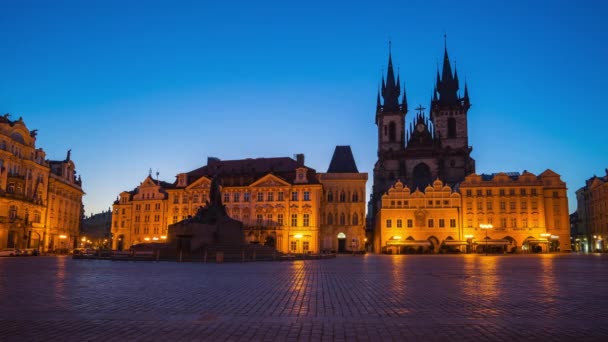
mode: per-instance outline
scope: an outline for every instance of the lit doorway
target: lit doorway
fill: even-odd
[[[338,240],[338,253],[345,253],[346,251],[346,236],[344,233],[340,232],[337,236]]]

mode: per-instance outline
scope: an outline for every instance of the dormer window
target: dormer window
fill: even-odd
[[[296,169],[296,178],[294,182],[297,183],[306,183],[308,182],[307,177],[307,169],[302,167],[303,168],[300,168]]]

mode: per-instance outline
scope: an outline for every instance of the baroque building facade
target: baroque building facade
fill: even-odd
[[[566,187],[558,174],[548,170],[536,176],[528,172],[475,175],[475,161],[471,156],[472,149],[468,139],[468,116],[471,106],[468,87],[465,82],[463,96],[459,95],[460,85],[456,67],[452,68],[445,45],[442,72],[438,70],[427,117],[421,105],[405,129],[408,106],[404,85],[400,85],[400,74],[395,77],[390,49],[386,79],[382,77],[382,85],[377,97],[376,118],[378,137],[378,159],[374,168],[374,184],[368,207],[368,229],[373,230],[374,251],[392,253],[450,250],[467,251],[491,250],[498,251],[570,251]]]
[[[140,243],[166,240],[168,226],[193,216],[209,199],[211,182],[214,177],[220,177],[222,202],[231,218],[241,221],[244,225],[245,242],[273,245],[280,251],[287,253],[317,253],[323,250],[348,251],[363,249],[365,235],[365,228],[363,218],[366,174],[358,173],[350,147],[338,146],[328,173],[319,173],[304,164],[304,155],[298,154],[295,160],[291,158],[260,158],[222,161],[216,158],[208,158],[207,165],[192,171],[178,174],[174,183],[161,182],[149,176],[133,191],[122,192],[113,207],[112,225],[113,249],[125,249]],[[350,195],[349,200],[341,201],[338,209],[333,200],[329,202],[325,193],[330,188],[334,191]],[[337,215],[338,222],[324,220],[325,211],[322,207],[327,203],[332,208],[331,212]]]
[[[81,179],[75,175],[75,166],[68,151],[67,159],[60,161],[47,160],[45,150],[36,147],[37,130],[29,131],[22,118],[12,121],[8,114],[0,117],[0,248],[36,248],[42,251],[66,251],[76,246],[80,228],[81,217],[83,212],[82,201],[83,192]]]
[[[577,201],[577,208],[572,236],[574,246],[576,251],[589,252],[604,252],[608,249],[608,245],[605,240],[608,238],[608,169],[605,169],[605,176],[594,176],[585,181],[585,185],[576,191]]]

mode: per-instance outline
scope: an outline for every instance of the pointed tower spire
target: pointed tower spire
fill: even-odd
[[[444,55],[442,72],[440,82],[438,76],[437,90],[439,93],[439,99],[441,103],[448,104],[452,104],[457,102],[458,98],[457,93],[458,89],[457,74],[456,75],[456,80],[452,72],[452,71],[447,48],[447,37],[444,33]]]
[[[408,112],[408,107],[406,93],[405,83],[403,83],[403,94],[401,106],[403,114]]]
[[[456,60],[454,63],[454,83],[457,90],[459,89],[459,83],[457,69],[456,64]]]
[[[384,105],[383,110],[387,112],[395,112],[399,110],[399,102],[398,100],[400,92],[399,86],[396,83],[394,70],[392,60],[391,42],[389,40],[389,55],[386,82],[384,82],[384,77],[383,80],[382,96],[384,99]]]
[[[380,94],[380,89],[378,89],[377,98],[377,109],[380,109],[381,105]]]
[[[470,108],[471,104],[470,103],[468,91],[468,88],[467,83],[465,78],[464,99],[463,97],[464,104],[466,109]]]

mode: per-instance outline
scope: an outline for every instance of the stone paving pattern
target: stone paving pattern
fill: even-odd
[[[608,255],[555,255],[484,255],[388,256],[384,255],[340,256],[335,259],[285,262],[223,263],[126,262],[98,260],[73,260],[67,257],[42,257],[0,258],[0,341],[367,341],[530,341],[608,341]]]

